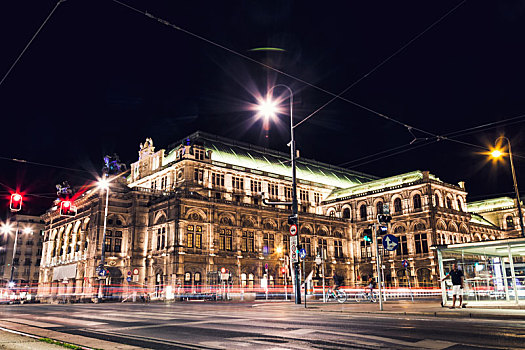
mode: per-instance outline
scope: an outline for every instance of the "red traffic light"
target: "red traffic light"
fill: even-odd
[[[13,212],[19,211],[22,209],[22,205],[23,199],[22,195],[18,193],[15,193],[11,195],[10,202],[10,210]]]
[[[284,274],[286,273],[286,268],[284,267],[281,268],[281,273]]]
[[[226,273],[226,270],[223,266],[221,269],[221,273],[223,274]]]
[[[76,209],[72,204],[70,201],[62,201],[60,204],[60,215],[63,216],[72,217],[76,216]]]

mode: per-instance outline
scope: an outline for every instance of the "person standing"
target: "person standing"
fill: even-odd
[[[462,306],[462,301],[464,281],[464,276],[463,271],[459,269],[456,263],[454,263],[452,269],[441,281],[442,282],[449,277],[451,278],[453,287],[452,290],[453,297],[453,301],[451,309],[455,309],[456,298],[459,297],[459,308],[463,307]]]

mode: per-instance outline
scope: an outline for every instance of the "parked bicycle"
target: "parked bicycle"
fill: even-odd
[[[355,297],[356,302],[360,302],[364,301],[375,302],[377,301],[377,299],[374,293],[366,292],[367,291],[363,291],[356,294]]]
[[[342,303],[346,302],[347,298],[347,293],[339,289],[334,291],[332,289],[328,289],[328,290],[326,293],[326,301],[328,302],[331,297],[335,300],[340,303]]]

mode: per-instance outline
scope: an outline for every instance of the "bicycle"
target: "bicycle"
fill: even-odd
[[[376,302],[377,300],[375,294],[369,292],[364,291],[357,293],[355,296],[355,301],[358,302],[365,301]]]
[[[343,303],[347,301],[347,293],[341,290],[337,290],[333,291],[332,289],[328,289],[328,290],[326,293],[326,301],[328,302],[330,298],[331,297],[335,298],[333,299],[340,303]]]

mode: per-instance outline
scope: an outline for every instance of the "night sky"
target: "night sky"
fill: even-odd
[[[38,215],[51,204],[56,183],[67,179],[76,187],[93,180],[101,170],[103,155],[115,152],[128,164],[137,160],[139,143],[152,136],[156,147],[161,149],[195,131],[200,130],[284,151],[289,140],[289,116],[281,114],[281,123],[272,123],[266,140],[261,121],[255,121],[249,107],[269,87],[277,83],[289,85],[295,93],[294,114],[297,122],[330,100],[332,96],[292,78],[296,78],[338,95],[458,5],[462,4],[342,96],[349,100],[431,134],[442,135],[525,114],[525,1],[344,1],[336,2],[271,0],[261,1],[166,1],[122,0],[127,4],[164,19],[188,31],[287,73],[283,75],[174,28],[169,27],[110,0],[63,1],[0,88],[0,109],[3,131],[0,141],[0,156],[78,169],[73,171],[1,160],[0,180],[5,194],[12,188],[50,198],[28,197],[26,211]],[[449,183],[466,182],[470,200],[513,194],[509,163],[491,164],[480,148],[445,140],[434,142],[419,140],[409,147],[414,136],[421,140],[430,136],[401,126],[345,101],[336,100],[296,129],[297,146],[302,156],[383,177],[416,170],[428,170]],[[7,71],[55,5],[56,0],[20,1],[4,2],[0,16],[0,79]],[[457,140],[488,148],[501,133],[512,139],[519,185],[525,190],[524,161],[524,117],[457,138]],[[406,152],[391,151],[368,159],[363,157],[402,146]],[[286,51],[249,51],[259,47],[278,47]]]

